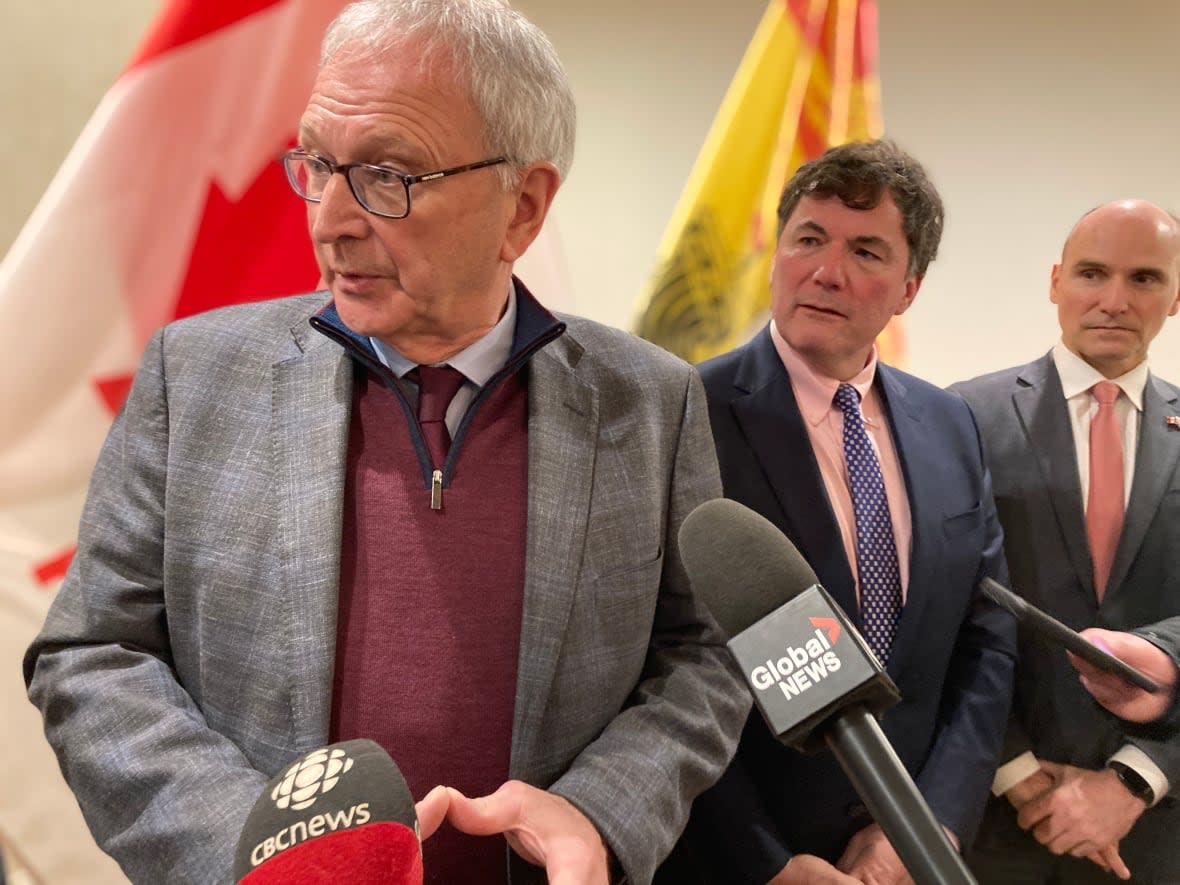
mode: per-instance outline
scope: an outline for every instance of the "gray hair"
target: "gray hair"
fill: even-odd
[[[576,126],[576,109],[567,76],[550,41],[538,27],[500,0],[360,0],[346,7],[328,27],[321,49],[321,68],[340,51],[376,56],[413,43],[420,52],[420,68],[425,72],[434,62],[452,63],[483,122],[485,144],[491,154],[505,156],[511,165],[496,167],[506,190],[514,185],[521,169],[536,161],[552,161],[564,181],[572,164]]]
[[[837,197],[850,209],[874,209],[887,192],[901,212],[904,232],[910,252],[907,271],[910,276],[923,277],[929,264],[936,256],[944,225],[944,209],[940,196],[921,165],[889,139],[867,142],[850,143],[831,148],[818,158],[801,166],[784,187],[778,208],[779,234],[802,197],[810,196],[822,199]]]

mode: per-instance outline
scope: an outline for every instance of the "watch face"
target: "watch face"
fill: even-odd
[[[1125,788],[1134,796],[1142,800],[1150,806],[1154,800],[1154,793],[1148,782],[1136,771],[1124,763],[1115,761],[1108,764]]]

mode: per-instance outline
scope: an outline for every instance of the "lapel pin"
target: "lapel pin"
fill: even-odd
[[[1165,418],[1165,425],[1170,430],[1180,430],[1180,416],[1172,415]]]

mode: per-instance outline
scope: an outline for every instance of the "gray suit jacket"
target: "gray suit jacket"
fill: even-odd
[[[46,734],[99,842],[137,883],[225,883],[242,822],[267,778],[298,756],[328,742],[343,490],[353,367],[341,347],[307,325],[323,293],[217,311],[168,326],[154,336],[97,464],[80,530],[78,554],[24,667],[32,698],[45,716]],[[710,619],[690,591],[675,543],[680,522],[697,504],[721,492],[702,391],[692,368],[643,341],[588,321],[570,318],[568,332],[536,354],[529,365],[529,498],[525,593],[510,775],[563,795],[590,816],[634,881],[647,881],[683,826],[691,799],[718,777],[732,754],[749,702]]]
[[[1095,597],[1075,448],[1061,384],[1050,354],[1030,364],[988,375],[954,386],[975,411],[991,472],[1013,589],[1075,630],[1092,626],[1127,630],[1180,613],[1180,431],[1167,425],[1164,417],[1178,413],[1180,390],[1151,375],[1146,386],[1134,480],[1123,531],[1102,605]],[[1062,650],[1022,634],[1012,721],[1005,747],[1004,762],[1029,748],[1039,757],[1092,769],[1101,768],[1116,749],[1128,740],[1143,750],[1169,777],[1172,794],[1142,816],[1121,844],[1122,855],[1135,875],[1149,882],[1175,872],[1174,837],[1180,830],[1180,742],[1146,732],[1131,733],[1125,725],[1097,705],[1084,690]],[[992,801],[980,838],[980,846],[1009,829],[1011,813],[1005,801]]]
[[[1180,669],[1180,615],[1156,623],[1144,625],[1132,631],[1146,638],[1166,653],[1172,660],[1176,667]],[[1170,709],[1161,719],[1160,724],[1166,729],[1171,729],[1174,734],[1180,734],[1180,692],[1178,692]]]

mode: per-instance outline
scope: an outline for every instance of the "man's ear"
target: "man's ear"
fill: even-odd
[[[1049,299],[1051,303],[1056,304],[1058,303],[1057,289],[1059,278],[1062,268],[1062,264],[1053,264],[1051,272]]]
[[[905,281],[906,290],[903,298],[895,312],[894,316],[899,316],[907,311],[915,299],[924,278],[921,274],[910,278]]]
[[[553,163],[538,161],[523,170],[519,184],[514,188],[515,198],[514,211],[507,228],[501,251],[501,260],[514,263],[523,254],[538,235],[560,184],[560,175]]]

